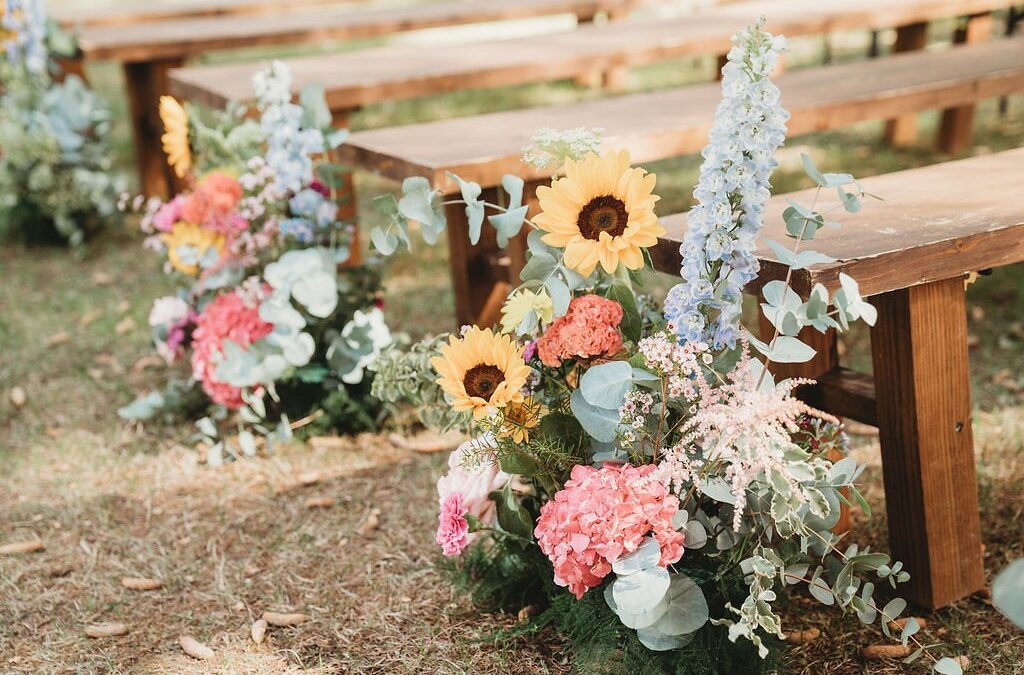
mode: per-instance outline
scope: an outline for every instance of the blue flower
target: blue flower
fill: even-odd
[[[681,340],[709,342],[715,349],[735,346],[742,305],[742,288],[756,277],[760,267],[753,251],[763,223],[764,206],[770,195],[770,176],[777,163],[773,155],[784,141],[789,114],[781,107],[778,88],[768,78],[786,44],[764,31],[762,20],[735,35],[722,78],[723,98],[716,111],[708,145],[702,151],[703,162],[694,195],[697,202],[688,215],[688,230],[680,249],[683,259],[681,274],[684,280],[670,291],[665,303],[665,316],[674,326]]]

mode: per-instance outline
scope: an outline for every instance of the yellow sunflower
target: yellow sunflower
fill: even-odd
[[[601,156],[591,153],[579,161],[566,160],[565,176],[537,189],[540,211],[534,221],[540,229],[548,232],[541,239],[549,245],[565,249],[564,265],[588,277],[599,263],[608,274],[614,273],[622,263],[627,269],[641,269],[644,264],[642,249],[652,246],[665,231],[655,215],[654,206],[659,197],[653,194],[656,177],[640,168],[631,168],[628,151],[610,151]]]
[[[448,345],[441,347],[441,356],[431,358],[431,364],[440,376],[437,382],[452,399],[452,406],[457,411],[472,411],[475,419],[482,419],[495,410],[523,400],[522,389],[530,372],[522,357],[522,351],[509,336],[494,333],[489,329],[482,329],[474,326],[468,330],[462,338],[451,337]]]
[[[183,178],[190,170],[192,161],[189,140],[189,128],[187,111],[177,100],[170,96],[161,96],[159,104],[159,114],[164,126],[165,132],[161,137],[163,149],[167,156],[168,163],[173,169],[179,178]]]
[[[510,438],[515,444],[522,444],[528,441],[531,430],[539,425],[542,404],[531,397],[527,397],[520,403],[513,403],[507,406],[504,410],[502,426],[497,435],[500,438]]]
[[[225,247],[225,239],[223,235],[194,224],[183,221],[176,222],[170,232],[161,235],[161,239],[168,248],[168,259],[173,267],[184,274],[191,276],[197,274],[199,267],[196,261],[206,255],[210,249],[216,249],[219,258]],[[186,249],[190,254],[185,254]]]

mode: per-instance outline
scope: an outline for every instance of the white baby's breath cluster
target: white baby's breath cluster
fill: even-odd
[[[789,114],[781,106],[779,89],[768,79],[785,47],[785,39],[765,32],[762,19],[736,34],[722,76],[723,99],[717,109],[708,145],[701,151],[704,159],[694,196],[697,203],[689,213],[687,234],[680,248],[683,260],[681,271],[684,281],[672,289],[665,301],[665,315],[674,325],[681,340],[709,342],[714,348],[736,345],[743,287],[757,276],[759,265],[753,251],[763,223],[763,209],[770,195],[770,176],[777,163],[773,156],[784,141]]]
[[[567,159],[579,159],[590,153],[599,153],[603,129],[581,127],[568,130],[558,130],[548,127],[538,129],[533,136],[530,144],[523,148],[523,163],[540,170],[562,167]]]

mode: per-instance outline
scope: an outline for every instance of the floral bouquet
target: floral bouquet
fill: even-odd
[[[52,55],[65,56],[75,53],[74,41],[47,18],[43,0],[3,0],[0,4],[0,114],[0,233],[18,233],[32,242],[62,241],[78,247],[87,237],[118,216],[117,195],[125,188],[122,176],[113,175],[107,136],[111,125],[106,104],[76,75],[63,73]]]
[[[472,326],[433,345],[429,376],[476,436],[454,451],[437,486],[440,511],[436,540],[459,582],[479,599],[534,615],[519,633],[551,625],[570,644],[579,670],[602,672],[759,672],[785,634],[774,603],[785,589],[804,588],[813,598],[889,631],[906,604],[898,597],[881,606],[874,600],[876,584],[895,586],[910,575],[887,555],[844,543],[834,531],[844,504],[863,500],[854,483],[863,468],[841,455],[844,439],[838,420],[801,402],[793,393],[805,380],[774,381],[769,363],[807,361],[815,351],[797,337],[802,330],[841,330],[860,318],[873,324],[876,310],[860,297],[856,281],[844,275],[835,293],[818,284],[805,301],[783,280],[764,285],[762,309],[773,330],[761,340],[740,325],[742,290],[759,273],[754,248],[762,227],[776,151],[784,141],[788,116],[769,77],[785,42],[766,33],[760,21],[736,35],[723,72],[723,97],[707,147],[683,245],[682,281],[671,290],[662,311],[653,311],[639,289],[650,248],[665,232],[656,215],[655,176],[631,165],[625,151],[594,152],[579,130],[558,140],[547,130],[527,156],[563,159],[561,175],[537,190],[539,213],[530,220],[520,202],[523,181],[509,175],[505,180],[506,206],[482,203],[478,184],[459,180],[473,238],[487,215],[504,242],[528,225],[528,260],[504,306],[499,329]],[[399,201],[384,200],[393,222],[372,234],[380,249],[408,241],[407,220],[419,220],[428,234],[444,229],[439,195],[410,178]],[[793,247],[770,242],[792,270],[830,260],[804,246],[827,221],[817,199],[809,207],[795,203],[783,214]],[[836,190],[839,209],[857,210],[864,193],[848,174],[821,174],[805,156],[806,171],[822,191]],[[387,388],[401,356],[385,352],[377,386]],[[911,617],[896,639],[917,643],[919,625]],[[960,672],[956,661],[932,658],[938,673]],[[412,390],[414,400],[424,400],[423,375]]]
[[[366,367],[392,339],[381,310],[379,273],[373,265],[353,265],[353,228],[339,219],[339,167],[326,161],[347,132],[331,129],[331,117],[320,88],[303,91],[300,104],[291,102],[291,75],[279,61],[253,78],[260,120],[247,119],[240,107],[219,114],[181,105],[168,96],[159,105],[166,132],[162,139],[171,166],[191,187],[166,202],[156,199],[146,204],[140,227],[148,235],[145,245],[163,257],[165,270],[182,284],[176,294],[155,300],[149,319],[158,353],[170,364],[187,360],[191,375],[188,383],[146,396],[120,411],[125,418],[146,419],[188,400],[180,391],[198,384],[219,420],[237,411],[238,447],[218,439],[217,426],[210,417],[198,425],[216,460],[225,451],[253,454],[256,437],[243,425],[252,425],[268,439],[289,435],[289,418],[300,416],[316,430],[357,431],[375,427],[380,407],[370,396]]]

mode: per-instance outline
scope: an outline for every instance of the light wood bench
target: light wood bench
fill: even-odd
[[[309,83],[323,84],[329,105],[340,121],[347,119],[349,113],[367,104],[464,89],[512,85],[565,78],[580,78],[597,68],[605,72],[620,72],[623,67],[647,64],[671,58],[724,53],[729,48],[731,35],[762,13],[768,12],[768,30],[792,37],[851,29],[876,29],[895,26],[916,31],[929,20],[970,12],[979,17],[1008,4],[1002,0],[863,0],[855,4],[844,0],[777,0],[767,5],[761,0],[710,7],[690,16],[637,20],[601,26],[588,26],[573,32],[479,44],[440,46],[426,50],[418,46],[396,45],[353,52],[291,59],[286,61],[295,75],[294,88],[296,93]],[[231,101],[244,102],[251,98],[250,78],[265,62],[189,67],[171,72],[171,91],[177,96],[222,109]],[[910,137],[909,121],[901,128],[902,140]],[[907,46],[897,40],[897,49]],[[978,33],[970,41],[981,41]],[[981,19],[969,19],[977,26]]]
[[[86,9],[80,6],[55,8],[51,15],[63,27],[71,29],[93,26],[131,26],[141,23],[193,18],[275,14],[291,10],[333,5],[348,5],[369,0],[291,0],[286,3],[279,0],[192,0],[187,2],[157,2],[149,4],[137,3],[130,5],[122,4],[118,6]]]
[[[173,179],[164,161],[159,139],[162,130],[158,115],[158,97],[169,93],[168,71],[182,65],[187,58],[216,50],[374,37],[427,28],[571,14],[586,22],[602,12],[618,15],[642,0],[452,0],[452,1],[385,9],[318,8],[313,11],[290,12],[271,15],[204,17],[134,24],[127,28],[121,25],[83,26],[77,33],[81,59],[89,60],[113,60],[123,63],[138,164],[143,190],[148,194],[167,194]]]
[[[423,175],[446,194],[458,194],[458,186],[447,176],[449,171],[480,184],[492,202],[503,174],[514,173],[532,181],[548,179],[550,172],[533,170],[521,163],[521,150],[540,127],[563,129],[583,126],[604,128],[606,146],[628,148],[635,163],[643,163],[699,152],[706,142],[715,107],[721,98],[720,85],[709,83],[679,89],[631,95],[564,106],[505,112],[354,133],[339,150],[342,162],[397,180]],[[894,55],[889,58],[787,72],[778,78],[783,103],[792,115],[788,127],[792,136],[981,100],[1024,91],[1024,39],[1008,39],[932,53],[919,52]],[[458,323],[476,323],[497,283],[516,278],[525,256],[521,240],[501,252],[486,235],[479,247],[468,247],[464,209],[448,207],[450,256]]]
[[[864,188],[885,201],[869,200],[858,214],[842,214],[842,229],[823,228],[808,246],[838,261],[793,273],[794,288],[805,295],[816,282],[837,290],[840,271],[853,277],[880,312],[871,334],[873,376],[854,372],[840,366],[834,334],[808,333],[819,354],[810,363],[778,369],[780,375],[811,377],[820,382],[800,396],[834,414],[879,427],[891,551],[895,559],[903,561],[912,579],[897,592],[925,607],[940,608],[985,587],[972,429],[964,276],[970,272],[1024,262],[1024,148],[864,179]],[[760,277],[747,290],[755,294],[766,281],[784,278],[785,269],[763,240],[787,241],[782,215],[786,196],[777,196],[769,202],[758,256],[762,265]],[[652,252],[657,269],[677,275],[680,264],[679,246],[686,228],[686,214],[663,218],[668,234]],[[813,190],[787,196],[809,205]]]

